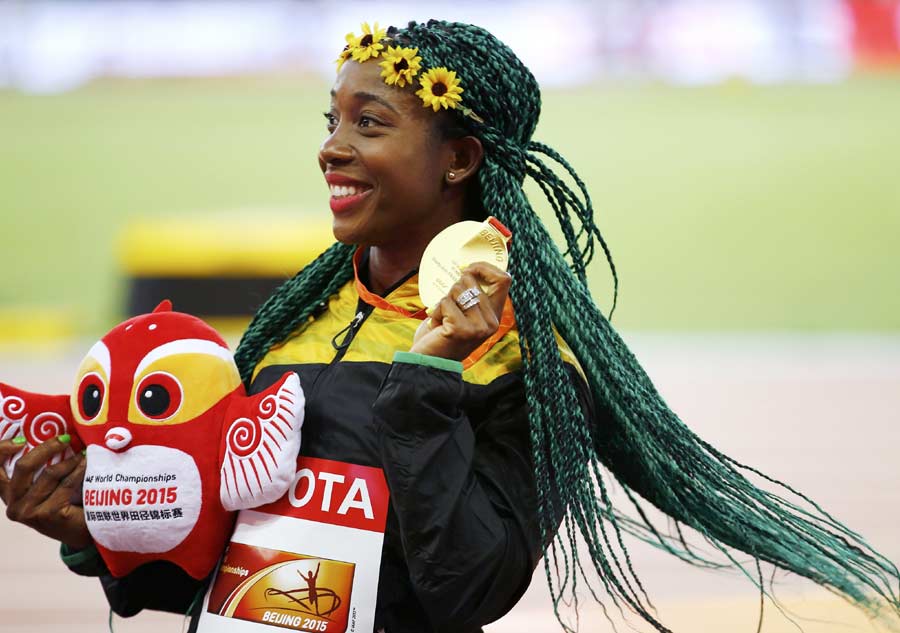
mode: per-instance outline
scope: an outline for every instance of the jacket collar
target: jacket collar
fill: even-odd
[[[418,273],[416,269],[412,271],[382,297],[370,291],[360,277],[360,268],[364,268],[368,258],[368,250],[361,247],[356,250],[353,258],[354,274],[354,280],[357,293],[362,301],[373,307],[393,312],[409,318],[424,320],[427,316],[424,306],[419,296],[418,285]]]

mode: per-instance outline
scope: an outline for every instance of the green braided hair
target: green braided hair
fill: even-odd
[[[622,534],[631,534],[697,566],[721,566],[698,555],[683,540],[680,525],[691,526],[766,593],[759,564],[763,561],[813,580],[872,613],[900,613],[900,598],[893,586],[900,573],[891,562],[802,493],[728,457],[693,433],[667,406],[634,356],[596,305],[588,290],[586,270],[598,244],[609,262],[617,290],[618,282],[608,249],[595,222],[591,199],[583,182],[562,155],[532,139],[540,113],[541,95],[535,78],[511,50],[484,29],[466,24],[431,21],[386,31],[391,44],[417,48],[425,68],[447,67],[460,74],[463,107],[448,110],[458,128],[481,139],[485,153],[478,180],[482,207],[500,219],[515,235],[509,268],[514,279],[511,290],[519,334],[544,552],[544,569],[558,620],[568,630],[559,609],[582,579],[597,602],[596,577],[617,609],[629,608],[660,631],[669,631],[654,615],[652,605],[632,566]],[[352,277],[351,246],[335,245],[285,284],[258,310],[235,355],[245,383],[269,348],[290,336],[334,293]],[[597,414],[594,420],[586,419],[556,343],[554,327],[573,350],[585,374]],[[522,190],[526,176],[538,184],[561,226],[566,248],[560,253]],[[641,519],[633,519],[613,508],[604,467],[615,476]],[[675,520],[677,536],[661,533],[643,512],[642,498]],[[746,475],[755,475],[789,493],[787,498],[755,486]],[[754,559],[754,569],[747,570],[730,551],[742,551]],[[576,545],[579,538],[586,544],[591,561],[580,560]],[[555,162],[575,185],[571,187],[550,165]]]
[[[317,311],[325,307],[330,296],[336,293],[353,276],[352,257],[354,246],[335,243],[275,291],[257,311],[242,337],[234,357],[243,382],[249,388],[255,366],[271,348],[290,337],[300,325],[311,319]]]

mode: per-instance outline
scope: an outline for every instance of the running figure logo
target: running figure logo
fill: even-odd
[[[208,611],[217,615],[310,633],[344,633],[349,629],[349,612],[355,565],[348,562],[251,546],[240,543],[232,543],[221,566],[210,595]]]
[[[310,604],[316,605],[317,601],[316,585],[316,581],[320,568],[320,563],[317,563],[315,575],[310,571],[308,573],[308,577],[305,579],[309,585],[309,591],[308,595]]]
[[[317,586],[317,581],[321,565],[319,561],[314,574],[310,569],[305,575],[299,570],[294,571],[307,583],[308,587],[301,587],[284,590],[272,587],[265,590],[265,595],[267,599],[272,601],[272,605],[283,611],[294,611],[326,618],[339,609],[342,603],[341,597],[331,588]]]

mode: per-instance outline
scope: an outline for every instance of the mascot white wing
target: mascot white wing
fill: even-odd
[[[225,432],[223,436],[224,448],[221,469],[220,498],[225,509],[231,511],[251,508],[273,502],[285,494],[294,478],[301,439],[305,400],[297,374],[290,373],[264,392],[251,397],[241,398],[228,409]]]

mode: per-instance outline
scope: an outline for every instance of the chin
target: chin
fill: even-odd
[[[332,230],[334,236],[337,241],[344,244],[350,244],[365,247],[377,245],[379,241],[373,234],[372,230],[365,226],[354,222],[346,221],[336,218],[333,223]]]
[[[332,231],[335,239],[342,244],[353,245],[360,245],[357,232],[348,227],[342,226],[335,222]]]
[[[337,232],[334,232],[334,236],[337,242],[346,245],[359,245],[358,242]]]

